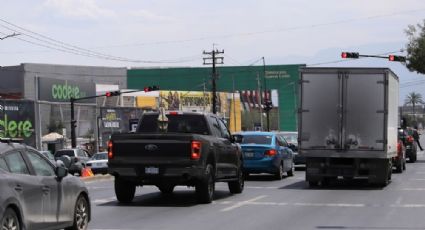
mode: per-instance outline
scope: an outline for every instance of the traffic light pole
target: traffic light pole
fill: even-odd
[[[265,61],[264,57],[262,57],[263,61],[263,67],[264,79],[263,77],[264,84],[265,100],[269,100],[268,96],[268,92],[266,82],[266,72]],[[267,127],[267,131],[270,131],[270,112],[269,114],[270,110],[268,109],[266,109],[266,117]],[[271,98],[270,99],[271,101]]]
[[[71,105],[71,144],[72,148],[76,148],[76,135],[75,130],[76,122],[74,116],[74,105],[75,99],[71,97],[70,101]]]
[[[75,102],[77,101],[95,98],[100,97],[118,96],[122,94],[137,92],[145,91],[145,89],[143,90],[135,90],[123,92],[117,91],[109,92],[105,94],[101,95],[92,96],[77,98],[70,97],[70,103],[71,109],[70,107],[71,113],[71,144],[72,148],[76,148],[76,133],[75,129],[77,125],[76,126],[76,121],[74,115],[74,110]],[[147,87],[153,91],[155,90],[159,90],[159,87],[155,86],[151,87]]]

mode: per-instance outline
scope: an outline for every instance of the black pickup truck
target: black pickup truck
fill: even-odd
[[[136,186],[151,185],[156,185],[163,194],[172,193],[176,185],[195,186],[198,203],[212,203],[215,187],[215,182],[228,182],[228,186],[231,193],[241,193],[244,187],[243,162],[240,148],[235,142],[223,121],[213,114],[190,112],[172,111],[162,112],[146,112],[141,116],[136,133],[118,134],[113,134],[108,144],[108,172],[115,177],[115,193],[119,202],[127,203],[133,200]]]

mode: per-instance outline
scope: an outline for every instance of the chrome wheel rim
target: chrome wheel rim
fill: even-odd
[[[84,230],[87,229],[88,219],[88,208],[86,199],[82,197],[82,198],[79,199],[76,206],[76,211],[75,215],[77,228],[80,230]]]

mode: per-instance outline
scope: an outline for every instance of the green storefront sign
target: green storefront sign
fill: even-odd
[[[297,94],[298,90],[298,86],[299,68],[306,65],[270,65],[265,67],[266,71],[265,74],[263,66],[249,66],[221,67],[217,68],[219,75],[217,82],[217,92],[227,92],[253,90],[258,90],[260,83],[263,88],[265,84],[268,90],[276,90],[278,95],[278,121],[274,121],[279,125],[278,129],[282,130],[293,131],[297,129],[297,104],[298,98]],[[163,90],[198,91],[211,91],[211,68],[203,67],[198,68],[172,68],[150,69],[129,69],[127,75],[127,85],[134,89],[142,89],[146,86],[153,85],[158,85]]]
[[[94,96],[96,93],[95,84],[91,82],[72,81],[66,80],[45,78],[43,77],[38,79],[39,89],[39,100],[45,101],[56,102],[69,102],[71,98],[76,98],[76,99],[89,96]],[[96,102],[95,98],[90,99],[79,101],[79,103],[94,103]]]
[[[35,136],[34,129],[35,125],[34,120],[34,102],[26,100],[0,100],[0,138],[22,138],[25,143],[31,146],[35,146]]]

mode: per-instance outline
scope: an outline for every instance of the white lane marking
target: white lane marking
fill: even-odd
[[[321,207],[366,207],[366,204],[357,204],[339,203],[295,203],[292,205],[297,206],[304,206]]]
[[[108,197],[110,198],[99,199],[93,200],[92,203],[97,204],[104,203],[113,202],[111,201],[116,201],[116,197]]]
[[[401,208],[425,208],[425,204],[393,204],[395,205],[390,205],[390,207]]]
[[[265,195],[261,195],[249,200],[238,202],[234,205],[223,209],[221,211],[223,212],[232,210],[243,206],[250,203],[264,198],[268,196]]]
[[[399,190],[406,191],[425,191],[425,188],[404,188],[402,189]]]

